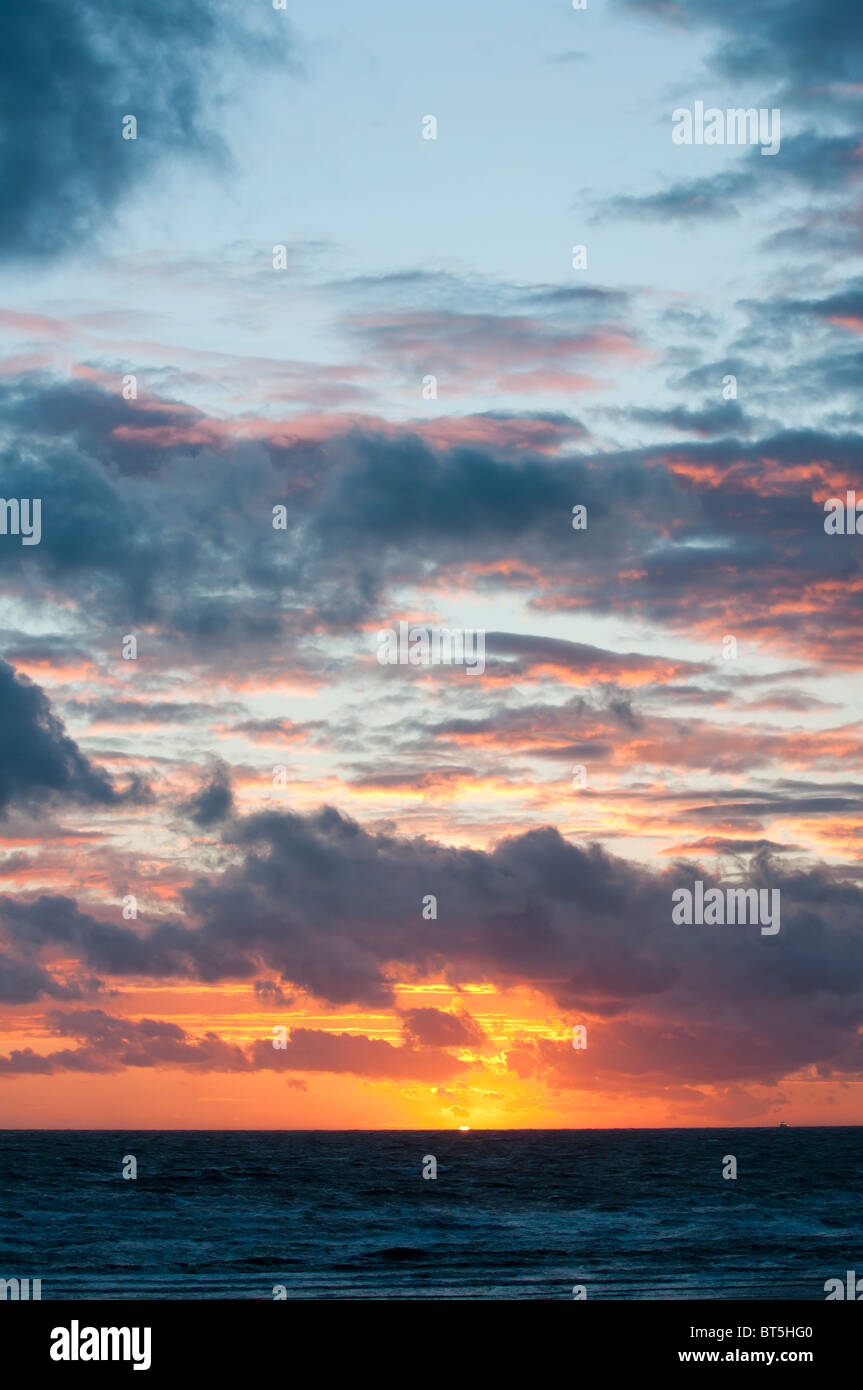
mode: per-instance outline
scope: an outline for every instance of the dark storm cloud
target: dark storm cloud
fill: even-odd
[[[31,1003],[41,998],[70,999],[82,998],[87,991],[85,987],[58,979],[35,960],[18,958],[0,951],[0,1003],[9,1004]],[[92,981],[91,988],[98,982]]]
[[[28,438],[0,459],[7,496],[43,497],[43,535],[39,547],[5,549],[9,567],[32,589],[35,575],[109,614],[116,623],[162,618],[201,649],[280,641],[288,620],[297,628],[325,625],[348,630],[369,616],[387,586],[387,578],[413,569],[413,555],[432,556],[441,543],[454,555],[462,538],[478,534],[492,544],[544,524],[550,509],[568,515],[572,487],[591,504],[597,517],[607,510],[604,488],[583,466],[533,458],[514,460],[479,449],[433,449],[409,433],[392,440],[354,432],[327,445],[272,448],[228,443],[224,450],[162,448],[158,468],[131,477],[123,472],[127,445],[116,440],[116,401],[97,391],[102,406],[93,412],[94,389],[68,386],[61,415],[40,412],[41,401],[54,390],[42,379],[28,383],[34,396],[23,418],[20,389],[0,400],[0,420]],[[288,534],[272,531],[272,505],[290,497]],[[128,417],[158,438],[157,411],[135,411]],[[309,468],[311,486],[298,495],[293,482],[296,468]],[[315,596],[316,611],[308,613],[309,595]]]
[[[91,381],[59,378],[47,372],[38,372],[26,378],[10,377],[0,382],[0,415],[9,429],[30,439],[63,440],[75,445],[85,454],[95,455],[125,473],[146,472],[155,467],[164,453],[159,441],[159,432],[171,427],[191,429],[203,416],[197,408],[165,398],[125,400],[121,393],[122,373],[117,373],[117,391],[111,392]]]
[[[256,973],[253,953],[208,933],[194,930],[174,919],[165,920],[144,935],[111,921],[100,920],[81,910],[73,899],[58,895],[43,895],[27,901],[0,897],[0,916],[23,961],[35,960],[48,943],[60,944],[91,963],[92,968],[111,976],[137,975],[149,978],[192,978],[209,981],[231,977],[248,979]]]
[[[227,436],[219,448],[166,445],[149,473],[124,474],[112,455],[113,431],[85,453],[66,437],[23,440],[2,458],[6,495],[43,498],[42,543],[4,548],[9,586],[58,589],[120,635],[143,623],[157,623],[167,657],[221,661],[223,669],[240,668],[240,652],[254,652],[260,678],[289,654],[298,673],[336,678],[344,669],[316,645],[317,634],[366,631],[389,612],[396,589],[440,576],[482,589],[515,587],[539,610],[635,611],[655,622],[719,626],[733,603],[738,634],[800,644],[800,650],[847,666],[861,658],[853,595],[862,560],[854,549],[823,532],[823,508],[813,497],[813,459],[833,490],[863,483],[859,432],[842,427],[755,431],[740,424],[740,407],[728,402],[728,428],[719,439],[704,438],[723,423],[720,410],[669,412],[666,422],[678,431],[674,441],[636,449],[578,449],[552,457],[483,447],[433,446],[413,433],[353,429],[315,443],[239,442]],[[760,392],[799,390],[799,375],[777,356],[757,369]],[[854,315],[854,285],[817,306],[819,323]],[[797,611],[782,603],[791,576],[813,596]],[[569,520],[575,502],[588,507],[589,529],[574,535]],[[763,335],[781,335],[780,309],[767,303]],[[272,529],[272,506],[287,503],[287,530]],[[680,441],[683,426],[702,436]]]
[[[35,574],[90,603],[100,597],[104,606],[122,606],[118,590],[134,597],[134,613],[153,616],[155,578],[169,566],[173,554],[169,542],[160,535],[157,506],[151,504],[150,518],[144,519],[132,496],[93,459],[63,446],[42,449],[35,443],[5,450],[0,458],[0,466],[7,495],[42,498],[42,540],[31,552],[6,546],[4,557],[7,579],[19,578],[31,593]]]
[[[673,5],[664,0],[617,0],[618,7],[653,15],[672,24],[687,23],[704,29],[717,37],[711,60],[718,71],[729,77],[750,78],[786,83],[800,95],[825,84],[859,84],[863,53],[863,11],[856,0],[773,0],[768,4],[751,4],[749,0],[677,0]]]
[[[197,825],[203,828],[207,828],[225,820],[232,814],[234,804],[231,783],[231,771],[228,765],[218,760],[196,794],[183,804],[182,811]]]
[[[57,799],[83,804],[107,806],[118,804],[123,798],[103,772],[92,764],[66,734],[63,725],[53,713],[48,699],[39,686],[15,672],[7,662],[0,660],[0,816],[4,816],[12,805],[31,806]],[[127,796],[140,797],[141,791],[136,785]]]
[[[571,513],[573,491],[583,494],[599,516],[608,513],[608,501],[599,479],[591,478],[582,464],[572,459],[564,470],[560,464],[539,459],[508,461],[478,449],[459,448],[436,452],[410,434],[394,444],[358,435],[351,437],[352,456],[346,468],[332,472],[316,518],[323,539],[325,522],[334,541],[359,551],[358,536],[373,526],[380,541],[398,544],[401,539],[429,554],[442,548],[455,551],[459,542],[469,538],[504,545],[533,528],[546,526],[550,510]]]
[[[42,896],[30,902],[0,898],[0,917],[17,949],[34,957],[51,944],[61,944],[101,973],[212,979],[249,976],[264,969],[333,1003],[381,1004],[393,998],[385,963],[401,959],[429,969],[468,968],[516,977],[523,965],[534,976],[539,960],[546,975],[567,953],[564,936],[551,926],[552,904],[560,898],[597,928],[612,913],[622,917],[651,879],[596,850],[585,851],[566,845],[554,831],[539,831],[507,841],[490,853],[447,849],[429,842],[370,832],[327,807],[311,817],[271,812],[232,823],[230,842],[242,860],[217,878],[200,878],[186,893],[187,914],[199,927],[166,921],[145,934],[92,918],[68,898]],[[626,968],[630,983],[652,988],[664,972],[633,953]],[[421,919],[422,898],[429,892],[438,892],[447,907],[432,931]],[[405,922],[416,920],[417,930],[405,934]],[[606,968],[598,963],[596,984]]]
[[[7,192],[0,206],[0,251],[8,256],[37,259],[82,248],[98,236],[121,202],[162,162],[179,156],[210,157],[221,153],[221,140],[215,132],[220,91],[217,74],[220,55],[263,62],[284,50],[286,32],[281,15],[267,29],[265,43],[234,7],[219,2],[152,0],[143,3],[83,0],[68,5],[49,0],[4,6],[3,44],[0,48],[0,184]],[[139,122],[136,141],[122,139],[122,120],[131,113]]]
[[[765,938],[756,927],[679,927],[671,922],[671,892],[712,876],[693,860],[677,862],[662,873],[635,866],[596,847],[579,847],[548,827],[504,839],[490,851],[449,848],[428,840],[367,831],[330,808],[309,816],[271,812],[232,822],[228,843],[239,859],[220,874],[198,879],[185,896],[191,927],[166,923],[144,934],[94,921],[67,899],[1,900],[0,913],[11,948],[32,961],[59,946],[101,972],[224,979],[264,972],[334,1004],[382,1005],[393,1000],[392,968],[440,974],[454,985],[470,981],[533,987],[567,1011],[585,1009],[609,1018],[637,1009],[649,1021],[646,1035],[661,1038],[668,1022],[675,1028],[674,1066],[694,1081],[745,1076],[766,1079],[808,1061],[842,1070],[859,1047],[857,1031],[863,1024],[863,891],[827,866],[801,869],[756,852],[739,884],[781,890],[781,932]],[[266,1041],[256,1064],[350,1070],[357,1065],[356,1044],[296,1029],[287,1055],[277,1056]],[[437,921],[422,919],[423,897],[432,892],[438,899]],[[362,1070],[370,1074],[400,1074],[377,1064],[372,1048]],[[422,1016],[410,1020],[415,1036],[432,1037]],[[381,1059],[403,1066],[381,1046]]]
[[[271,529],[271,501],[284,491],[279,471],[260,450],[239,448],[215,467],[212,453],[194,448],[178,456],[163,447],[158,452],[158,469],[130,477],[126,443],[116,440],[116,399],[110,393],[69,384],[60,415],[39,408],[55,389],[41,377],[32,384],[32,429],[25,421],[18,392],[0,398],[0,419],[21,439],[0,455],[5,495],[42,498],[42,539],[37,547],[3,547],[8,585],[18,584],[29,596],[37,584],[59,589],[111,623],[119,637],[141,623],[163,618],[194,645],[205,651],[224,644],[273,642],[283,631],[274,598],[291,578],[292,560],[261,544]],[[237,497],[258,484],[257,516],[237,513]],[[140,413],[155,430],[159,409]],[[235,592],[249,585],[255,598]]]

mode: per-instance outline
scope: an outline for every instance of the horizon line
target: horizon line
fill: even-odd
[[[737,1124],[717,1125],[514,1127],[451,1126],[342,1128],[332,1127],[290,1127],[220,1128],[167,1126],[146,1128],[131,1126],[110,1127],[60,1126],[0,1126],[0,1134],[27,1133],[178,1133],[238,1134],[297,1133],[308,1134],[491,1133],[570,1133],[683,1132],[792,1128],[801,1130],[824,1129],[863,1129],[863,1124],[796,1124],[776,1121],[768,1124],[750,1125]]]

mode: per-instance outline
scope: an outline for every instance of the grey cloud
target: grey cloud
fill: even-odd
[[[89,761],[65,731],[41,688],[25,677],[17,675],[7,662],[0,660],[0,815],[6,814],[12,805],[30,806],[56,799],[91,805],[116,805],[126,796],[138,800],[144,794],[137,784],[122,794],[115,789],[107,775]]]
[[[78,0],[72,5],[30,0],[4,8],[4,39],[0,55],[0,183],[7,192],[0,213],[0,251],[17,258],[38,259],[79,249],[98,238],[120,203],[163,163],[183,156],[225,160],[215,118],[222,89],[217,76],[220,57],[227,54],[260,65],[284,54],[288,36],[282,15],[265,31],[256,32],[248,16],[219,1],[187,0],[181,6],[162,0],[119,7],[110,0]],[[122,120],[131,113],[138,121],[137,140],[122,139]]]

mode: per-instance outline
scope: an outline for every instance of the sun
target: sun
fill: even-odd
[[[460,1132],[469,1132],[471,1127],[464,1125],[458,1127]]]

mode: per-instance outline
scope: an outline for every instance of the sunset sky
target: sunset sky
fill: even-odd
[[[434,6],[220,0],[32,1],[9,12],[0,57],[0,430],[3,498],[42,499],[41,542],[0,534],[0,1124],[10,1127],[418,1128],[860,1123],[863,1095],[863,727],[860,722],[863,535],[827,535],[824,501],[863,490],[863,12],[859,0],[587,0],[440,0]],[[671,893],[695,882],[781,889],[781,930],[672,924]],[[379,664],[378,633],[403,621],[485,632],[486,669]],[[674,144],[671,113],[695,105],[780,109],[782,149]]]

